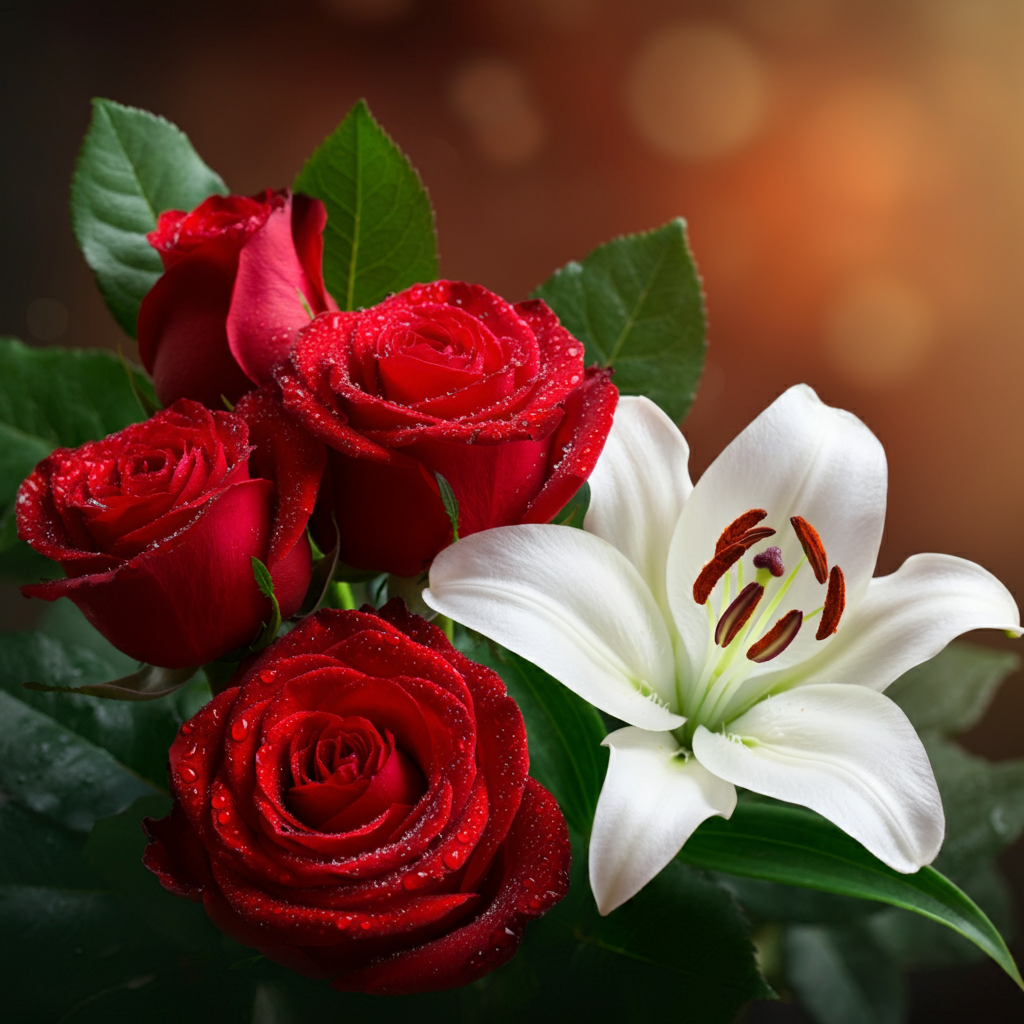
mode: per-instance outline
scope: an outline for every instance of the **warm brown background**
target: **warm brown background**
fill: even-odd
[[[885,574],[915,551],[947,551],[979,561],[1024,597],[1024,301],[1024,4],[1017,0],[327,0],[145,3],[6,0],[0,46],[3,238],[0,331],[43,343],[114,347],[120,338],[72,241],[66,207],[73,160],[96,93],[159,112],[176,122],[236,192],[288,184],[304,158],[361,95],[418,167],[436,205],[443,275],[479,281],[511,299],[520,299],[557,267],[615,235],[686,216],[708,295],[711,350],[701,394],[686,427],[698,473],[740,428],[789,384],[806,380],[829,402],[855,411],[880,436],[890,454],[891,500],[879,571]],[[1024,1018],[1024,999],[992,965],[914,980],[913,1021],[1015,1021]],[[1018,673],[965,743],[995,759],[1024,755],[1024,689]],[[6,587],[4,629],[31,624],[32,608]],[[774,1006],[755,1010],[751,1020],[798,1021],[793,1008]],[[1004,859],[1022,894],[1024,851],[1021,844]],[[1011,648],[1001,637],[979,636],[981,642]]]

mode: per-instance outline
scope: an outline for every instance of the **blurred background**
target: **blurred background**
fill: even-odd
[[[179,125],[235,193],[283,186],[360,96],[421,171],[436,208],[443,276],[477,281],[515,301],[524,297],[556,268],[610,238],[685,216],[705,286],[710,320],[710,361],[686,429],[698,474],[731,437],[790,383],[806,380],[829,403],[853,410],[881,437],[890,458],[890,506],[878,573],[889,573],[914,551],[944,551],[979,561],[1024,599],[1024,7],[1021,0],[493,0],[178,0],[171,2],[5,0],[2,31],[0,332],[35,343],[132,348],[109,316],[72,239],[66,202],[74,158],[89,119],[89,96],[100,95],[161,113]],[[914,1021],[1020,1021],[1021,997],[994,964],[916,979],[912,991]],[[995,759],[1024,755],[1024,681],[1018,672],[964,745]],[[36,609],[7,586],[2,629],[31,626]],[[1016,884],[1018,920],[1024,921],[1024,844],[1002,860]],[[800,1022],[796,1009],[759,1006],[747,1020]],[[1013,650],[1003,637],[978,634],[970,639]]]

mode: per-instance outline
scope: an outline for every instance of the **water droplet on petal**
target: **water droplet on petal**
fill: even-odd
[[[243,719],[238,719],[232,724],[231,733],[233,739],[240,742],[246,738],[248,731],[248,723]]]
[[[217,792],[212,798],[211,803],[214,808],[221,808],[227,806],[228,800],[226,794],[222,792]]]
[[[183,766],[179,768],[179,773],[182,779],[188,782],[196,781],[197,775],[193,769],[187,766]]]
[[[223,810],[217,815],[218,821],[222,824],[227,824],[230,820],[231,816],[229,811]]]
[[[360,923],[360,928],[365,931],[369,931],[372,926],[370,920],[365,920]]]
[[[467,831],[463,830],[458,833],[457,836],[458,841],[467,844],[471,841],[472,837],[471,833]]]
[[[265,683],[269,683],[273,681],[276,676],[276,670],[268,669],[264,669],[259,674],[259,678]]]
[[[454,848],[446,851],[443,855],[443,859],[446,865],[451,869],[456,869],[460,866],[463,856],[463,852],[457,848]]]
[[[180,730],[183,734],[187,735],[191,733],[193,728],[190,722],[186,722],[181,725]]]

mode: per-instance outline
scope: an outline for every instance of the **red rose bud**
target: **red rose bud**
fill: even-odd
[[[144,822],[151,839],[143,861],[169,891],[200,901],[218,928],[278,963],[347,991],[403,993],[445,989],[470,983],[512,958],[529,920],[543,914],[567,892],[570,850],[564,817],[551,795],[528,775],[527,739],[522,715],[495,672],[469,661],[449,644],[443,633],[393,600],[378,613],[324,610],[304,621],[237,673],[233,684],[183,725],[169,755],[170,790],[176,802],[168,818]]]
[[[147,237],[162,259],[166,271],[142,301],[138,323],[139,354],[164,405],[186,396],[218,409],[223,407],[221,395],[233,402],[255,384],[269,381],[272,367],[286,356],[295,331],[309,321],[310,314],[337,308],[324,286],[321,266],[326,213],[320,200],[268,190],[260,196],[211,196],[190,213],[172,210],[160,214],[156,230]]]
[[[327,443],[334,510],[342,536],[341,559],[350,565],[408,576],[419,574],[452,538],[452,528],[439,492],[436,473],[448,480],[458,504],[460,537],[495,526],[547,522],[569,501],[592,471],[610,429],[617,395],[607,370],[583,370],[584,349],[541,300],[510,304],[478,285],[438,281],[410,288],[363,312],[322,314],[298,333],[288,362],[275,372],[285,406],[309,431]],[[332,500],[325,482],[321,502]]]
[[[20,488],[16,506],[19,537],[61,565],[68,578],[21,587],[24,594],[50,601],[67,595],[112,644],[139,661],[171,669],[202,664],[252,641],[272,610],[253,578],[252,557],[267,564],[284,618],[297,611],[310,581],[311,554],[305,531],[325,461],[324,448],[293,425],[262,391],[246,396],[233,413],[210,411],[193,401],[181,400],[146,421],[76,449],[57,449],[37,466]]]

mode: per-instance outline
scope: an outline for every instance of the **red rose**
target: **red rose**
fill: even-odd
[[[570,851],[564,817],[551,795],[527,775],[528,759],[524,719],[496,674],[457,653],[439,629],[410,613],[397,598],[378,613],[321,610],[263,652],[181,730],[170,751],[170,784],[175,803],[169,818],[145,823],[151,839],[143,861],[170,891],[202,901],[212,920],[232,938],[307,976],[329,978],[341,990],[390,993],[438,990],[466,984],[506,962],[517,949],[527,921],[544,913],[567,892]]]
[[[310,320],[302,296],[313,314],[336,308],[323,283],[321,265],[326,214],[321,201],[284,191],[267,191],[258,197],[211,196],[190,213],[172,210],[161,213],[156,230],[147,237],[160,254],[166,271],[142,301],[138,322],[139,353],[163,405],[182,397],[193,398],[212,408],[222,408],[221,395],[233,401],[259,383],[269,381],[271,368],[287,354],[295,330]]]
[[[341,559],[350,565],[414,576],[451,540],[451,529],[439,494],[435,471],[447,478],[460,504],[459,533],[465,535],[495,526],[550,521],[589,477],[610,428],[617,395],[606,370],[583,370],[584,349],[541,300],[510,304],[480,286],[439,280],[409,289],[364,312],[324,314],[299,332],[288,362],[276,373],[286,407],[307,429],[330,445],[329,468],[342,544]]]
[[[139,661],[170,668],[203,664],[253,640],[272,611],[254,581],[251,558],[255,556],[268,565],[283,617],[298,609],[309,583],[311,555],[305,529],[324,464],[323,446],[302,434],[275,406],[256,393],[243,399],[235,413],[213,412],[184,398],[148,420],[76,449],[58,449],[41,462],[22,485],[17,498],[18,535],[42,554],[60,563],[68,578],[21,587],[24,594],[51,600],[67,595],[111,643]]]

